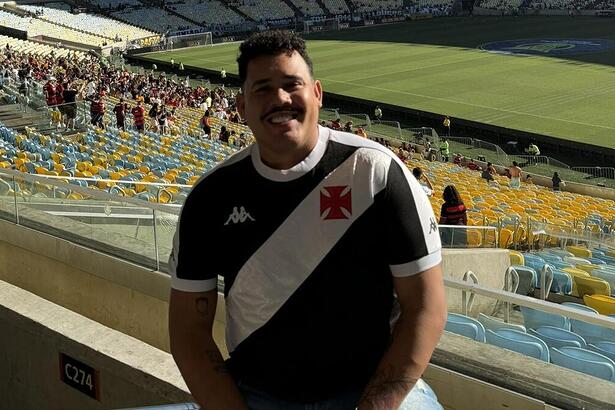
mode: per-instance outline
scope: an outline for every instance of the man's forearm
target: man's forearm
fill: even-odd
[[[413,317],[406,317],[402,314],[395,326],[392,338],[392,342],[367,386],[358,405],[358,410],[396,410],[400,405],[419,379],[427,366],[432,353],[441,335],[445,323],[444,315],[438,311],[432,312],[422,312]]]
[[[194,343],[194,340],[204,340],[200,337],[189,340],[177,341],[171,346],[175,360],[190,391],[202,409],[222,409],[243,410],[247,408],[233,379],[227,371],[221,354],[212,337],[201,343]]]

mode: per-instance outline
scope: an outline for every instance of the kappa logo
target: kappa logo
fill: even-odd
[[[242,223],[249,221],[255,221],[255,219],[247,212],[243,206],[239,207],[233,207],[233,211],[232,211],[224,225],[228,225],[231,223],[235,224]]]
[[[430,219],[430,223],[429,234],[431,234],[435,232],[438,232],[438,225],[434,217],[431,217]]]
[[[323,220],[330,220],[349,219],[352,215],[352,205],[351,190],[350,186],[331,186],[329,187],[323,187],[320,192],[320,215]]]

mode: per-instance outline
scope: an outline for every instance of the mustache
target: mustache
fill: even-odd
[[[303,108],[292,106],[287,106],[281,106],[275,107],[270,110],[265,114],[261,115],[261,120],[263,120],[270,115],[271,115],[278,112],[295,111],[299,114],[303,114],[304,112]]]

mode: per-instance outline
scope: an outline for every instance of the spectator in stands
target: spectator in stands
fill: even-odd
[[[97,94],[91,102],[90,106],[91,124],[99,128],[104,128],[104,123],[105,105],[104,98],[105,94],[103,90]]]
[[[159,129],[162,134],[167,134],[168,132],[168,118],[169,114],[167,110],[166,106],[162,105],[162,106],[158,112],[157,117],[158,125]]]
[[[451,120],[449,116],[446,116],[443,121],[443,124],[445,128],[446,135],[449,136],[450,136],[451,126]]]
[[[353,133],[353,122],[348,120],[344,126],[344,131],[349,133]]]
[[[533,142],[531,142],[526,150],[527,154],[533,156],[540,156],[540,151],[537,145]]]
[[[531,175],[529,174],[528,173],[525,177],[524,182],[527,184],[533,184],[533,179]]]
[[[57,104],[57,94],[56,90],[55,77],[49,77],[43,88],[45,98],[48,109],[54,109]]]
[[[200,121],[200,125],[207,137],[211,136],[211,127],[213,123],[213,121],[209,110],[207,109],[204,114],[201,118]]]
[[[335,119],[331,121],[331,128],[334,130],[338,130],[338,131],[342,129],[341,121],[340,118],[335,118]]]
[[[478,164],[475,163],[473,157],[467,165],[467,167],[471,170],[478,170],[479,167]]]
[[[517,162],[513,161],[511,166],[508,169],[510,177],[510,187],[516,189],[520,188],[521,176],[522,171]]]
[[[136,99],[137,103],[136,106],[132,108],[131,112],[133,116],[135,129],[140,132],[144,132],[145,116],[145,110],[142,104],[143,100],[140,96]]]
[[[149,123],[150,126],[153,131],[158,132],[159,132],[158,122],[157,118],[159,113],[159,107],[158,102],[153,102],[153,103],[148,113]]]
[[[382,120],[383,114],[381,108],[378,106],[377,105],[374,111],[374,115],[377,120],[380,121]]]
[[[64,109],[65,117],[65,124],[66,130],[70,129],[74,130],[77,111],[77,106],[76,104],[77,96],[82,94],[85,87],[85,83],[78,91],[75,82],[69,82],[66,86],[63,93],[63,98],[66,105]]]
[[[563,182],[559,176],[558,172],[554,172],[552,179],[552,187],[554,191],[560,191],[562,186],[565,186],[564,182]]]
[[[463,201],[459,193],[454,185],[448,185],[443,192],[443,196],[444,202],[442,206],[439,223],[442,225],[452,225],[467,226],[467,211]],[[453,247],[466,246],[467,242],[467,235],[465,229],[453,228],[441,228],[442,236],[442,241],[444,246],[450,245]]]
[[[356,134],[361,137],[366,138],[368,138],[368,135],[364,128],[359,126],[357,129]]]
[[[463,156],[461,154],[457,153],[453,155],[453,163],[457,165],[461,165]]]
[[[118,129],[125,130],[125,121],[126,113],[129,109],[128,105],[125,101],[124,98],[120,98],[119,102],[114,106],[113,111],[116,117],[116,125]]]
[[[491,162],[487,162],[487,168],[486,168],[488,173],[494,177],[497,176],[497,171],[495,167]]]
[[[489,183],[495,180],[494,176],[489,172],[489,168],[487,166],[483,171],[482,169],[481,178],[484,179]]]
[[[432,184],[427,175],[423,173],[422,169],[419,167],[415,167],[412,172],[417,181],[419,182],[423,190],[427,196],[431,197],[433,194],[434,189]]]
[[[413,178],[407,176],[392,154],[354,136],[316,127],[323,94],[320,82],[314,79],[304,42],[291,32],[274,31],[254,34],[240,46],[239,69],[243,92],[238,101],[239,110],[255,134],[256,144],[199,180],[184,203],[169,263],[172,281],[169,309],[170,348],[189,389],[202,407],[213,409],[265,409],[302,408],[355,409],[398,408],[426,367],[446,322],[446,305],[441,273],[437,225],[427,198],[410,192],[418,188]],[[213,338],[212,331],[218,297],[216,282],[219,266],[224,272],[230,357],[226,364]],[[234,237],[233,247],[221,241],[208,241],[208,256],[203,260],[202,234],[217,238],[221,233],[244,232]],[[349,205],[351,188],[353,197],[366,198],[365,213]],[[399,308],[399,319],[391,322],[395,291]],[[330,186],[339,175],[352,186]],[[305,224],[304,212],[315,217],[311,223]],[[406,246],[398,246],[400,238],[406,238]],[[269,85],[263,90],[256,85],[262,82]],[[375,228],[383,235],[370,236]]]
[[[59,110],[60,119],[58,123],[58,127],[65,127],[65,112],[64,97],[63,95],[64,91],[64,87],[61,79],[58,79],[55,90],[56,92],[56,101],[58,112]]]
[[[226,126],[223,125],[220,130],[218,138],[221,142],[228,143],[230,135],[230,133],[227,129]]]

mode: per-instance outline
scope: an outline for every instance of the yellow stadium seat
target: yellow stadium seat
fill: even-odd
[[[592,295],[587,294],[583,298],[586,305],[595,309],[601,314],[606,315],[615,315],[615,298],[610,296],[602,295]]]
[[[600,269],[600,267],[599,265],[589,264],[577,264],[576,267],[578,269],[585,271],[591,275],[592,271],[596,269]]]
[[[582,297],[588,294],[591,295],[604,295],[609,296],[611,293],[610,284],[604,280],[598,278],[577,276],[573,278],[573,281],[576,285],[576,289],[578,297]]]
[[[499,247],[505,249],[509,247],[512,244],[513,240],[513,232],[509,229],[505,228],[501,228],[503,229],[500,229],[499,238]]]
[[[524,265],[524,259],[523,254],[517,251],[511,250],[509,252],[509,256],[511,265]]]
[[[567,251],[572,253],[575,256],[585,258],[592,257],[592,253],[589,249],[581,247],[575,246],[570,246],[566,247]]]
[[[468,229],[467,232],[467,242],[469,247],[477,248],[482,246],[482,236],[480,232],[478,230],[474,229]]]

